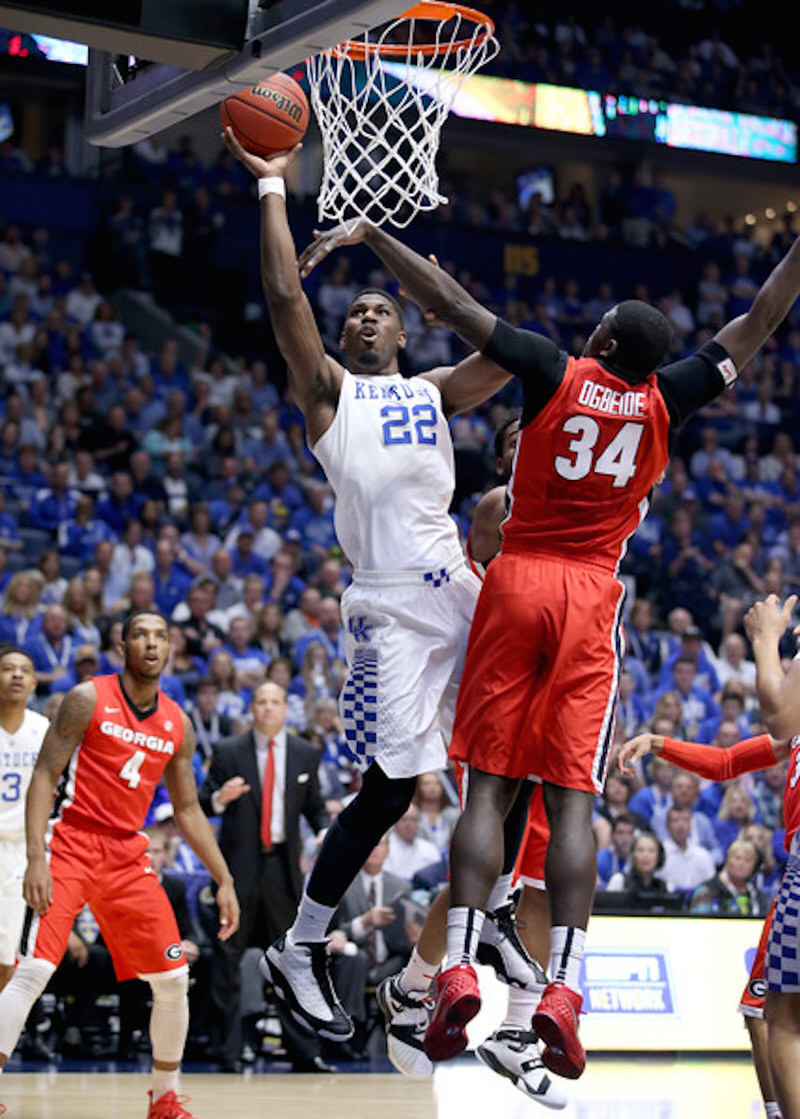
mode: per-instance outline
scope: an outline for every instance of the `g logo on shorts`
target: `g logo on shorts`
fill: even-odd
[[[182,955],[182,948],[180,944],[172,944],[166,948],[165,953],[166,958],[172,961],[176,961],[180,959]]]
[[[759,978],[757,979],[752,979],[748,985],[748,990],[751,996],[755,999],[763,1000],[765,997],[767,986],[764,979]]]

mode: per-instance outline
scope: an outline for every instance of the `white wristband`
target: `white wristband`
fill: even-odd
[[[285,180],[279,176],[272,177],[264,177],[258,179],[258,195],[259,201],[269,194],[277,194],[285,199],[286,195]]]

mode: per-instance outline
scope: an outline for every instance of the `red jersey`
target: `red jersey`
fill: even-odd
[[[142,828],[157,785],[168,763],[181,747],[183,739],[183,714],[178,704],[158,690],[155,707],[145,712],[137,710],[126,697],[118,674],[91,678],[96,690],[96,703],[88,726],[63,778],[56,804],[56,817],[79,826],[92,826],[117,833],[133,833]]]
[[[569,358],[560,384],[545,406],[520,432],[509,490],[511,498],[510,514],[503,525],[503,552],[545,553],[617,570],[628,540],[647,513],[649,492],[667,465],[670,417],[655,374],[634,386],[614,374],[593,358]]]
[[[791,740],[783,802],[783,811],[785,830],[785,837],[784,842],[786,850],[790,850],[792,840],[800,825],[800,734]]]

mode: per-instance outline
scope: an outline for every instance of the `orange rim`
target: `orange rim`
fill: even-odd
[[[390,58],[406,58],[412,49],[414,54],[429,57],[481,45],[494,34],[494,23],[490,17],[475,9],[459,4],[440,2],[436,0],[424,0],[398,16],[398,20],[424,19],[445,22],[458,15],[481,27],[482,31],[476,36],[449,43],[420,44],[412,48],[408,44],[370,43],[362,41],[348,40],[334,47],[330,53],[343,55],[359,61],[373,55]]]

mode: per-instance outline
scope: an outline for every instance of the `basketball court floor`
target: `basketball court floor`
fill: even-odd
[[[722,1061],[711,1056],[679,1059],[638,1055],[626,1058],[594,1057],[580,1081],[564,1083],[571,1102],[560,1112],[548,1112],[468,1056],[438,1069],[432,1082],[411,1082],[378,1063],[349,1066],[354,1070],[325,1076],[249,1071],[240,1077],[203,1072],[187,1066],[181,1090],[191,1097],[191,1110],[196,1119],[395,1119],[529,1119],[555,1113],[570,1119],[757,1119],[763,1113],[751,1064],[744,1056]],[[0,1079],[0,1099],[7,1107],[11,1119],[145,1119],[149,1075],[133,1066],[72,1062],[50,1067],[25,1065],[38,1071],[14,1071],[13,1064]]]

